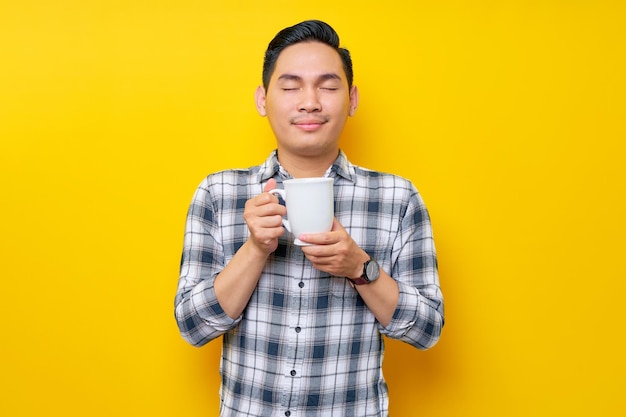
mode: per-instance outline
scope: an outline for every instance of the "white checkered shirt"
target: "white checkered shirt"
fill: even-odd
[[[175,299],[175,316],[182,335],[191,345],[200,346],[223,335],[221,370],[221,417],[264,416],[327,416],[382,417],[388,415],[388,389],[382,374],[383,335],[404,341],[420,349],[427,349],[438,341],[443,325],[443,300],[438,280],[437,263],[429,215],[419,194],[411,182],[400,177],[364,169],[351,164],[342,151],[326,175],[334,178],[335,216],[361,248],[378,261],[382,268],[397,281],[400,292],[399,302],[390,324],[383,328],[346,278],[329,275],[313,268],[288,232],[280,239],[278,248],[268,259],[255,291],[242,315],[234,320],[225,314],[216,297],[213,285],[216,278],[250,235],[243,218],[244,203],[262,192],[267,179],[276,178],[279,187],[290,176],[280,167],[275,150],[262,165],[247,169],[218,172],[207,177],[198,187],[188,211],[178,290]]]

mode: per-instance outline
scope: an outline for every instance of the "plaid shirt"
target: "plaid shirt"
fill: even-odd
[[[269,258],[247,307],[239,318],[233,319],[225,314],[216,297],[213,285],[216,277],[248,238],[249,231],[243,219],[244,203],[262,192],[267,179],[276,178],[279,187],[290,176],[280,167],[275,150],[262,165],[243,170],[229,170],[210,175],[198,187],[188,212],[179,284],[175,302],[175,314],[182,336],[192,345],[201,346],[223,334],[221,373],[221,416],[332,416],[379,417],[388,415],[388,389],[382,374],[383,336],[402,340],[420,349],[426,349],[437,343],[443,324],[443,301],[438,280],[437,263],[429,217],[420,195],[409,181],[396,176],[368,170],[352,165],[341,151],[326,175],[334,178],[335,216],[361,248],[378,261],[382,268],[397,281],[400,293],[398,304],[390,324],[383,328],[346,279],[315,270],[288,232],[280,239],[278,248]]]

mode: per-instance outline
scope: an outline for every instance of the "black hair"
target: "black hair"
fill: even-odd
[[[335,49],[341,58],[346,76],[349,88],[352,88],[353,76],[352,62],[349,50],[339,47],[339,36],[331,26],[324,22],[317,20],[307,20],[282,30],[275,36],[269,44],[264,56],[262,79],[264,88],[267,90],[270,79],[274,71],[276,62],[281,52],[287,47],[300,42],[315,41],[323,43]]]

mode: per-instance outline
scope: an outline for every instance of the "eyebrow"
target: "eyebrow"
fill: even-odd
[[[342,81],[341,77],[335,73],[325,73],[317,76],[317,82],[322,82],[328,80],[335,80]],[[286,73],[279,76],[277,81],[302,81],[302,77],[298,75]]]

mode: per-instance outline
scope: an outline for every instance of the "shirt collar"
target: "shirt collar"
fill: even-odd
[[[356,171],[354,166],[350,163],[345,154],[341,149],[337,158],[333,164],[330,169],[331,173],[331,176],[339,176],[348,180],[354,183],[356,182]]]
[[[260,167],[258,174],[258,180],[261,184],[265,182],[276,175],[283,180],[292,178],[290,174],[280,165],[277,155],[277,150],[274,150]],[[355,168],[348,160],[345,154],[342,150],[339,150],[339,154],[335,161],[326,172],[324,176],[333,178],[339,176],[352,182],[356,182]]]

